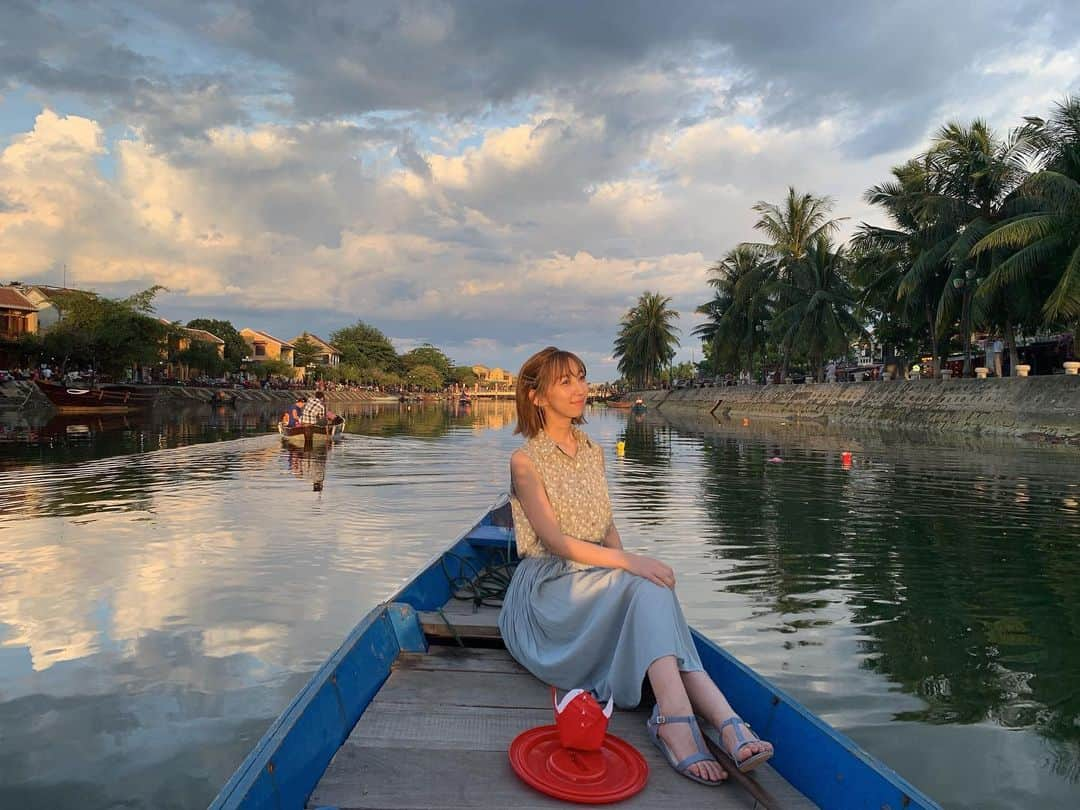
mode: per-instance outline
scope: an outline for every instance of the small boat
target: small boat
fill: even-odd
[[[631,408],[632,403],[631,403],[620,395],[617,395],[606,400],[606,403],[608,407],[620,409],[627,409]]]
[[[646,409],[646,405],[642,398],[638,398],[631,407],[631,411],[634,413],[644,413]]]
[[[470,406],[472,401],[471,397],[466,394],[464,394],[459,397],[458,404],[461,406]]]
[[[282,422],[278,422],[278,431],[284,443],[298,447],[324,445],[339,438],[344,433],[344,418],[336,415],[333,420],[324,425],[304,425],[293,427],[288,427]]]
[[[68,387],[61,384],[37,379],[36,385],[60,413],[121,413],[153,406],[157,393],[136,386],[116,385],[105,385],[89,388]]]
[[[502,646],[498,623],[499,608],[454,598],[460,586],[481,571],[500,571],[516,559],[508,503],[490,510],[444,552],[437,555],[395,594],[366,615],[271,725],[209,806],[214,810],[278,808],[467,808],[555,806],[516,777],[507,760],[510,743],[520,733],[552,719],[549,689],[516,663]],[[899,808],[927,810],[940,807],[904,779],[696,630],[691,632],[707,673],[719,684],[742,717],[777,746],[774,758],[747,776],[729,767],[731,784],[709,791],[676,774],[649,741],[645,729],[646,707],[615,711],[610,731],[637,749],[647,760],[649,782],[632,807],[745,807]]]

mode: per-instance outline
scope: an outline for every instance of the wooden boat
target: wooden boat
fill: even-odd
[[[605,401],[608,407],[620,409],[631,409],[632,403],[625,399],[618,397],[612,397]]]
[[[282,422],[278,422],[278,431],[284,443],[297,447],[325,445],[329,442],[340,438],[344,431],[344,420],[342,416],[337,416],[325,426],[305,425],[294,427],[288,427]]]
[[[521,731],[552,722],[549,689],[520,667],[501,646],[496,609],[453,599],[451,579],[470,576],[515,555],[507,504],[488,513],[393,596],[368,613],[269,728],[210,805],[215,810],[246,808],[526,808],[559,806],[518,780],[508,764],[508,745]],[[649,782],[643,791],[619,807],[725,808],[729,807],[938,808],[935,802],[697,631],[692,633],[704,665],[743,717],[777,746],[773,759],[747,776],[730,769],[732,784],[716,788],[697,785],[674,772],[647,738],[644,721],[651,706],[615,712],[609,731],[638,748],[649,764]]]
[[[90,388],[67,387],[61,384],[37,379],[36,385],[60,413],[121,413],[152,406],[156,397],[156,393],[136,386],[114,385],[106,385]]]

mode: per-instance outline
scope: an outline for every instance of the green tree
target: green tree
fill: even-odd
[[[755,349],[765,349],[765,325],[771,317],[771,283],[775,276],[774,263],[759,246],[743,243],[732,250],[710,268],[708,283],[713,289],[713,298],[697,308],[696,313],[706,315],[706,320],[691,333],[701,338],[709,369],[715,374],[725,371],[737,372],[744,367],[752,373]]]
[[[753,227],[766,237],[768,241],[753,245],[773,258],[774,277],[769,282],[773,287],[778,309],[786,309],[791,303],[782,299],[782,284],[789,281],[792,266],[803,259],[811,248],[822,238],[831,238],[839,228],[839,223],[847,218],[830,218],[834,202],[830,197],[796,192],[793,187],[789,187],[787,196],[782,203],[776,204],[760,201],[752,207],[761,215]],[[782,344],[781,378],[785,376],[793,347],[789,344]]]
[[[644,292],[623,318],[614,345],[614,355],[618,360],[618,369],[623,376],[639,385],[649,386],[658,379],[662,367],[670,362],[679,343],[673,322],[680,315],[669,307],[671,299],[658,293]]]
[[[933,376],[941,367],[940,355],[943,345],[937,317],[937,309],[949,277],[949,257],[955,235],[954,225],[947,216],[939,216],[924,201],[941,196],[941,179],[930,172],[925,157],[892,168],[893,179],[868,190],[864,196],[867,201],[884,209],[892,222],[892,227],[882,227],[861,223],[852,242],[855,255],[854,277],[861,288],[861,304],[873,322],[892,324],[898,338],[904,327],[910,329],[915,342],[924,341],[934,359]]]
[[[185,349],[178,353],[176,359],[190,368],[198,370],[211,377],[218,377],[226,371],[228,364],[226,360],[220,356],[216,345],[208,342],[195,340]]]
[[[397,371],[401,369],[399,358],[390,341],[380,330],[359,320],[355,325],[335,331],[330,336],[330,343],[338,348],[342,354],[342,362],[362,368],[369,367],[386,371]]]
[[[225,341],[224,354],[228,371],[238,371],[244,358],[250,354],[250,348],[230,321],[205,318],[199,318],[188,321],[186,325],[191,328],[200,329],[208,332]]]
[[[124,299],[114,300],[91,294],[71,294],[63,297],[61,307],[64,318],[48,332],[45,339],[45,351],[60,362],[62,371],[71,362],[91,365],[97,373],[119,377],[130,368],[153,364],[160,360],[171,327],[152,316],[154,296],[164,287],[155,286]]]
[[[404,380],[411,386],[415,386],[427,391],[440,391],[444,386],[443,378],[439,370],[432,366],[428,365],[414,365],[407,373]]]
[[[1046,323],[1072,323],[1075,353],[1080,357],[1080,98],[1066,97],[1053,111],[1049,120],[1030,118],[1024,132],[1032,143],[1039,170],[1026,178],[1017,191],[1011,215],[973,246],[972,255],[978,257],[994,251],[1007,250],[1008,254],[986,277],[978,292],[980,296],[990,296],[1022,281],[1046,291],[1040,309]]]
[[[973,325],[973,299],[976,288],[1002,258],[1000,252],[984,251],[972,256],[973,247],[1005,218],[1005,204],[1027,175],[1022,166],[1030,151],[1030,143],[1020,132],[1012,132],[1004,139],[998,138],[986,122],[977,119],[966,127],[954,122],[945,125],[939,132],[927,154],[928,165],[939,180],[940,194],[926,198],[923,204],[925,212],[952,223],[954,234],[948,258],[950,273],[938,304],[937,319],[939,328],[955,323],[958,317],[960,334],[964,355],[963,375],[971,375],[971,336]]]
[[[304,367],[313,362],[320,352],[319,347],[305,335],[293,343],[294,350],[293,355],[294,361],[294,365],[298,367]]]
[[[450,377],[451,381],[463,386],[473,386],[478,382],[478,378],[472,368],[467,366],[455,366],[451,368]]]
[[[282,377],[292,380],[294,377],[294,366],[288,363],[278,359],[269,359],[256,363],[250,364],[248,368],[249,373],[260,379],[268,379],[275,376]]]
[[[439,374],[444,383],[451,379],[452,362],[441,350],[429,343],[425,343],[401,356],[401,362],[407,372],[415,367],[424,365],[434,368]]]
[[[857,293],[849,281],[849,267],[844,249],[834,249],[826,237],[820,237],[792,268],[789,278],[784,284],[781,297],[788,305],[776,314],[772,327],[780,336],[783,345],[800,345],[807,354],[816,379],[823,380],[825,358],[846,355],[853,337],[865,333],[854,314]]]

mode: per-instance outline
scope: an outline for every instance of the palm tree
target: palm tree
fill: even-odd
[[[802,259],[792,265],[789,279],[783,283],[782,298],[789,303],[774,318],[773,327],[785,345],[799,345],[805,349],[816,379],[821,382],[825,357],[847,353],[852,337],[866,333],[854,314],[857,295],[849,280],[850,266],[843,248],[833,248],[828,239],[822,236],[809,246]]]
[[[1049,121],[1031,117],[1025,132],[1033,144],[1041,170],[1027,177],[1017,191],[1014,215],[1001,222],[973,246],[972,255],[976,257],[1003,250],[1010,254],[996,265],[979,290],[979,295],[988,296],[1022,281],[1049,289],[1042,306],[1042,315],[1046,322],[1073,322],[1075,351],[1080,355],[1080,98],[1066,97],[1055,109]]]
[[[977,119],[968,126],[952,123],[945,125],[939,132],[926,156],[930,172],[936,177],[939,193],[925,196],[922,203],[924,215],[951,224],[956,231],[949,254],[950,274],[938,304],[937,319],[939,327],[954,323],[958,298],[960,328],[964,351],[964,376],[971,375],[972,302],[975,290],[1000,257],[992,252],[984,252],[972,259],[972,248],[1005,218],[1005,207],[1012,193],[1026,177],[1025,166],[1032,152],[1031,141],[1020,131],[1012,132],[1002,141],[985,122]]]
[[[707,348],[715,374],[726,368],[738,372],[743,366],[742,353],[745,349],[745,366],[752,374],[755,344],[761,334],[761,346],[764,350],[764,324],[770,317],[770,299],[767,281],[773,274],[772,264],[758,247],[744,243],[727,253],[723,259],[710,267],[708,283],[714,288],[714,294],[711,300],[697,307],[696,312],[707,316],[707,320],[693,330],[692,334],[700,338]]]
[[[645,292],[623,318],[615,341],[614,356],[619,360],[618,369],[628,380],[648,387],[659,377],[662,367],[673,359],[679,342],[676,334],[679,330],[672,323],[680,315],[669,307],[672,298],[663,296],[659,293]]]
[[[792,265],[805,257],[812,246],[822,238],[832,238],[844,218],[829,218],[834,202],[830,197],[813,195],[809,193],[799,194],[793,187],[789,187],[786,199],[779,205],[760,201],[752,207],[761,215],[753,227],[765,235],[769,241],[753,245],[774,258],[774,278],[770,281],[782,286],[788,279]],[[782,343],[781,379],[786,377],[792,346]],[[784,309],[790,302],[780,300],[777,304]]]
[[[933,361],[932,377],[941,367],[939,356],[942,342],[936,312],[949,276],[948,258],[956,232],[949,218],[933,216],[932,207],[925,206],[925,200],[941,197],[940,178],[930,172],[925,157],[892,168],[893,180],[873,187],[863,195],[867,202],[884,208],[893,223],[892,229],[861,223],[851,244],[859,258],[855,276],[864,290],[863,304],[916,329],[925,328]]]

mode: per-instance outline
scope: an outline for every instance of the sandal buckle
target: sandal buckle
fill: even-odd
[[[656,725],[662,725],[667,722],[667,718],[663,715],[658,714],[656,720]]]

